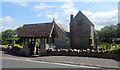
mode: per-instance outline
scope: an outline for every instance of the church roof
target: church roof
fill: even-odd
[[[81,20],[87,19],[87,22],[88,20],[93,27],[95,25],[83,14],[80,10],[73,19],[78,16],[81,16],[79,17],[83,16],[84,18]]]
[[[70,30],[69,26],[62,24],[57,23],[57,24],[62,30],[66,32],[70,32]]]
[[[50,37],[53,31],[54,25],[54,23],[50,22],[49,23],[45,23],[33,24],[28,24],[23,26],[23,28],[18,35],[18,37]]]
[[[64,33],[64,35],[65,33],[67,37],[68,36],[69,38],[70,34],[70,30],[69,26],[62,24],[56,23]]]

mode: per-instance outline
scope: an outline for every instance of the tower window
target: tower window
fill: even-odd
[[[77,23],[77,29],[82,29],[83,21],[82,20],[78,20]]]

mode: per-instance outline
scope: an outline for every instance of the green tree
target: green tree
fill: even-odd
[[[117,31],[117,26],[115,25],[108,25],[110,26],[106,26],[101,29],[102,30],[96,31],[96,32],[100,42],[111,43],[112,43],[112,39],[115,38],[116,38],[117,33],[116,29]]]
[[[2,44],[2,33],[0,33],[0,44]]]
[[[120,38],[120,23],[118,23],[117,26],[117,38]]]
[[[17,40],[19,40],[19,38],[17,38],[18,33],[19,33],[22,28],[23,27],[19,27],[14,30],[10,29],[9,29],[0,33],[2,36],[2,41],[1,39],[3,45],[4,44],[11,44],[12,40],[16,40],[17,42],[20,42],[18,41]]]
[[[21,30],[23,28],[21,26],[17,28],[15,29],[17,30],[15,30],[18,35]]]
[[[7,30],[2,32],[2,44],[10,44],[9,40],[8,42],[9,38],[11,38],[15,37],[16,33],[14,30],[10,29]]]

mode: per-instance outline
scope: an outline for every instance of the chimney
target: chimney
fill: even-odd
[[[71,13],[70,18],[70,24],[72,22],[73,16]]]

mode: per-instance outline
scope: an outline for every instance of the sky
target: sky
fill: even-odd
[[[55,21],[58,23],[62,24],[69,25],[70,19],[70,15],[73,14],[74,16],[80,11],[82,11],[83,14],[86,15],[95,26],[96,31],[97,30],[99,30],[103,27],[107,25],[116,24],[118,23],[118,2],[0,2],[0,5],[3,7],[0,7],[0,13],[2,13],[0,17],[0,32],[9,29],[15,29],[20,26],[23,26],[25,24],[30,24],[41,23],[52,22],[53,18],[55,18]]]

